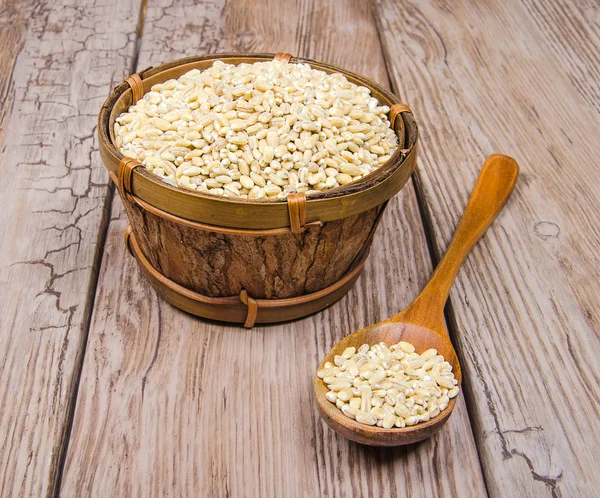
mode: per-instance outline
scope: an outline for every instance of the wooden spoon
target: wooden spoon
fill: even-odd
[[[504,206],[514,187],[520,170],[515,160],[507,156],[497,154],[488,157],[480,173],[462,218],[444,257],[437,267],[429,282],[417,298],[404,310],[395,316],[347,336],[332,348],[319,367],[320,371],[326,362],[334,363],[334,357],[341,354],[348,347],[354,346],[358,349],[363,344],[385,343],[389,346],[403,340],[414,345],[418,354],[434,347],[452,366],[460,387],[462,379],[460,364],[445,326],[444,308],[451,286],[464,259]],[[342,436],[363,444],[378,446],[396,446],[414,443],[432,436],[446,423],[454,407],[455,399],[450,400],[449,405],[437,417],[410,427],[386,429],[361,424],[347,417],[332,403],[324,397],[328,390],[323,380],[315,375],[314,386],[319,412],[328,425]]]

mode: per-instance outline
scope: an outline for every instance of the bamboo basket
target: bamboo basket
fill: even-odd
[[[157,292],[170,303],[187,312],[210,319],[242,323],[248,328],[257,323],[279,322],[298,318],[318,311],[340,299],[354,284],[366,260],[374,233],[389,199],[403,187],[414,170],[418,132],[410,109],[395,96],[369,79],[329,64],[293,57],[288,54],[239,54],[218,54],[182,59],[134,74],[116,87],[100,109],[98,129],[101,157],[121,196],[130,224],[125,234],[126,245]],[[399,147],[388,162],[361,180],[307,197],[303,194],[293,194],[284,199],[260,201],[219,197],[168,185],[150,173],[137,161],[123,156],[114,146],[114,121],[155,84],[180,76],[194,68],[204,70],[218,60],[233,64],[267,61],[274,58],[305,63],[329,73],[340,72],[352,82],[370,88],[374,97],[390,108],[390,120],[399,138]]]

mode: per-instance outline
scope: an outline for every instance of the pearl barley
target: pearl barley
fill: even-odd
[[[114,128],[116,145],[125,156],[137,159],[151,172],[170,184],[214,195],[252,199],[283,198],[293,192],[304,192],[308,195],[341,186],[364,177],[384,164],[398,148],[398,140],[388,121],[389,107],[379,104],[368,88],[351,83],[340,73],[327,74],[308,65],[274,61],[234,65],[216,61],[211,68],[201,71],[195,68],[178,78],[154,85],[144,97],[117,118]]]
[[[432,348],[418,354],[412,344],[402,341],[389,347],[383,342],[369,347],[366,343],[357,350],[353,347],[346,348],[341,355],[335,356],[334,363],[327,362],[317,374],[329,388],[325,399],[335,404],[346,416],[366,425],[376,425],[385,429],[402,428],[424,422],[436,417],[448,406],[450,399],[456,397],[459,391],[458,382],[455,378],[450,364]]]

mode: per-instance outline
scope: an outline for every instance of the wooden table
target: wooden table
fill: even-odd
[[[331,0],[269,1],[217,0],[62,0],[58,2],[0,0],[0,194],[2,199],[0,261],[0,497],[100,496],[473,497],[546,497],[594,496],[600,484],[597,465],[600,443],[600,256],[600,9],[594,0],[453,1]],[[121,239],[128,221],[98,155],[96,115],[109,90],[130,73],[181,56],[220,51],[281,51],[334,63],[364,74],[393,89],[412,107],[421,131],[419,165],[412,181],[389,205],[364,272],[351,292],[331,308],[301,321],[250,330],[195,319],[161,301],[143,278]],[[436,437],[416,446],[385,450],[363,447],[339,438],[319,419],[311,394],[312,376],[320,358],[345,334],[399,311],[417,294],[450,240],[482,161],[496,151],[516,157],[523,173],[508,206],[468,259],[453,290],[446,316],[463,365],[464,389],[449,423]]]

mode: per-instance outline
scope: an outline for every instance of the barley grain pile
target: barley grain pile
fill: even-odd
[[[180,77],[153,86],[150,92],[117,118],[114,129],[116,144],[124,155],[139,160],[148,170],[170,184],[219,196],[256,199],[285,197],[289,193],[304,192],[308,195],[350,183],[364,177],[388,161],[399,144],[388,120],[389,109],[372,97],[368,88],[350,83],[342,73],[327,74],[308,65],[274,61],[250,64],[230,65],[217,60],[210,69],[202,71],[194,69]]]
[[[329,388],[326,398],[340,409],[344,415],[362,424],[381,427],[386,429],[408,427],[435,418],[447,407],[451,399],[458,395],[459,387],[452,371],[452,366],[434,349],[429,349],[420,354],[416,353],[413,344],[402,341],[389,347],[383,342],[371,346],[364,344],[357,350],[353,347],[346,348],[341,355],[334,357],[334,363],[327,362],[317,374]]]

